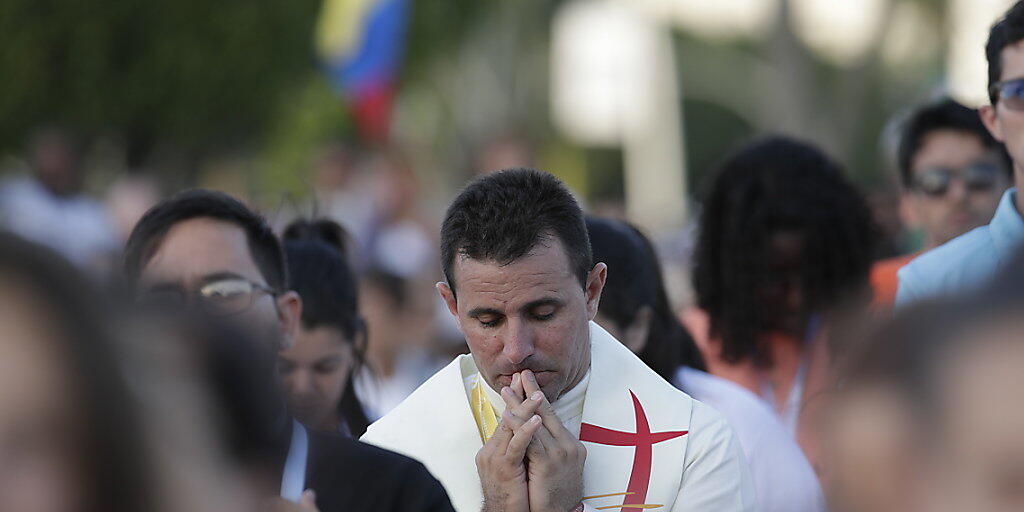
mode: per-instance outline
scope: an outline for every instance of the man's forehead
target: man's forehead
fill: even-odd
[[[563,297],[581,287],[565,264],[558,264],[539,257],[525,257],[506,264],[493,261],[482,261],[469,258],[462,259],[456,272],[460,294],[475,305],[495,307],[501,305],[516,307],[525,303],[548,298]]]
[[[1024,38],[1006,46],[1002,51],[1001,58],[1003,66],[1001,80],[1003,81],[1024,78]]]
[[[921,168],[939,164],[960,165],[980,159],[987,159],[994,160],[998,158],[998,154],[994,149],[985,147],[983,140],[978,134],[964,130],[952,129],[938,129],[930,132],[922,139],[920,147],[914,155],[913,166],[917,171]]]
[[[245,231],[233,223],[210,218],[194,218],[177,223],[160,239],[142,270],[142,280],[149,282],[174,282],[186,284],[195,284],[207,275],[233,273],[260,282],[264,281],[252,257]]]

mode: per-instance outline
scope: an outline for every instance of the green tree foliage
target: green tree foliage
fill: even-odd
[[[40,124],[58,122],[89,132],[120,133],[134,152],[143,155],[156,144],[168,144],[192,155],[217,147],[243,144],[265,134],[286,92],[316,72],[311,33],[320,4],[319,0],[145,0],[103,0],[92,2],[69,0],[3,0],[0,9],[0,150],[19,146],[27,131]]]

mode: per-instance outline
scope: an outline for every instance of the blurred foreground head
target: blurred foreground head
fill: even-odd
[[[923,304],[908,309],[880,328],[850,360],[831,426],[836,471],[829,485],[836,510],[936,510],[1008,511],[1024,509],[1024,446],[1019,437],[1024,428],[1024,402],[1020,400],[1021,377],[1024,366],[1024,259],[1020,258],[985,291],[979,295]]]
[[[133,229],[124,251],[124,273],[135,289],[140,301],[159,306],[195,308],[216,316],[231,317],[261,336],[262,349],[275,351],[291,345],[298,327],[301,305],[298,295],[290,291],[281,244],[266,221],[239,201],[223,193],[205,190],[188,190],[160,203],[148,211]]]
[[[0,510],[23,512],[96,512],[153,510],[148,460],[138,420],[113,352],[113,342],[90,285],[65,262],[51,252],[7,234],[0,234]]]

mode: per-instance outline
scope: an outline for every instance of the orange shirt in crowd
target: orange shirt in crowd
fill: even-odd
[[[912,254],[888,259],[876,262],[871,269],[870,281],[874,294],[874,298],[871,305],[873,310],[877,312],[890,312],[894,304],[899,284],[897,273],[901,268],[917,257],[919,253]]]

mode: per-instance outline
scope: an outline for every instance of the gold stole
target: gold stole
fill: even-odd
[[[470,402],[471,410],[480,434],[481,440],[485,443],[491,438],[498,425],[498,416],[486,394],[483,388],[485,384],[481,376],[477,375],[477,380],[470,392]]]

